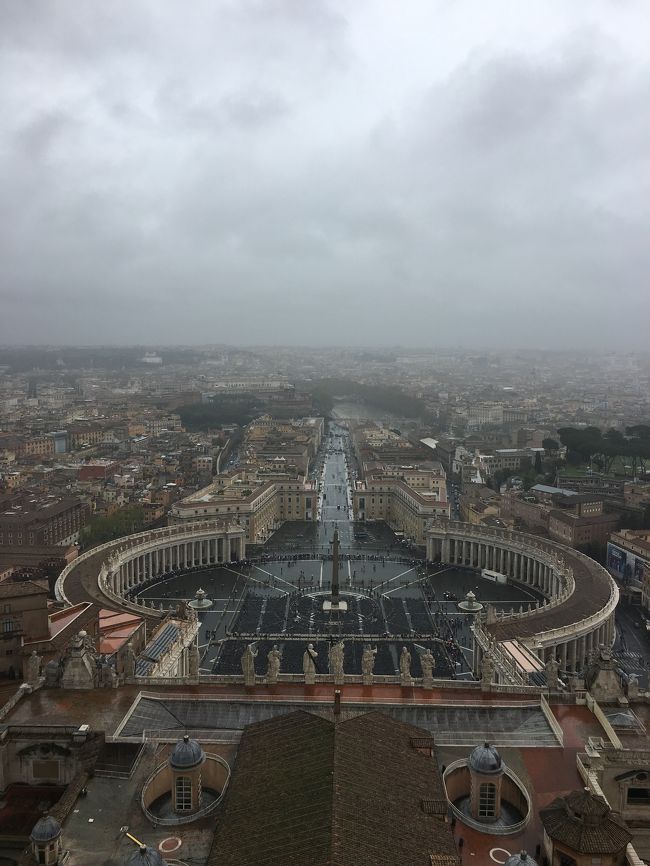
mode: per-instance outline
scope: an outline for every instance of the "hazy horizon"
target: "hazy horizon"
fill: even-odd
[[[6,346],[204,346],[507,350],[635,352],[645,343],[650,310],[649,188],[650,6],[641,0],[596,0],[581,4],[542,0],[517,5],[502,0],[416,0],[412,2],[319,0],[200,0],[190,8],[153,0],[117,1],[109,7],[56,0],[47,4],[5,4],[0,11],[0,258],[0,344]]]

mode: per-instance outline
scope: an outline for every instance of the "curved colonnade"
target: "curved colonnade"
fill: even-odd
[[[427,559],[453,565],[461,565],[485,569],[503,574],[512,580],[534,588],[547,600],[541,607],[525,612],[497,618],[488,617],[486,623],[476,625],[476,664],[480,663],[480,656],[501,642],[517,640],[537,655],[543,663],[556,656],[563,670],[574,672],[584,669],[591,653],[602,644],[612,646],[615,636],[614,613],[619,594],[615,583],[607,571],[591,558],[575,550],[545,539],[510,530],[486,527],[455,521],[434,522],[427,533]]]
[[[115,605],[142,612],[142,606],[128,600],[125,596],[144,582],[171,572],[195,567],[224,565],[245,558],[245,531],[242,527],[214,522],[197,521],[139,533],[101,545],[86,552],[66,566],[57,581],[56,594],[58,599],[69,604],[74,603],[65,587],[77,577],[81,583],[84,577],[94,577],[99,592]]]
[[[498,645],[506,641],[519,641],[545,662],[556,655],[563,670],[573,672],[584,669],[591,653],[602,644],[611,645],[615,637],[614,612],[619,597],[616,585],[606,570],[592,559],[570,548],[523,533],[446,520],[433,522],[427,533],[427,560],[490,569],[537,590],[547,600],[542,606],[529,611],[502,617],[488,616],[487,621],[476,625],[475,664],[477,671],[482,655],[488,652],[504,662]],[[173,571],[203,566],[220,565],[245,558],[245,531],[242,527],[213,521],[196,521],[143,532],[99,546],[81,555],[64,569],[57,582],[56,592],[58,599],[72,605],[81,599],[70,597],[66,585],[94,584],[97,591],[93,601],[104,599],[112,606],[143,612],[143,605],[128,600],[128,595],[141,583]],[[145,608],[153,616],[162,615],[156,610]]]

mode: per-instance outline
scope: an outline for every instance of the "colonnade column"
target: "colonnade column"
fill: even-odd
[[[613,645],[615,638],[615,624],[614,617],[615,616],[611,615],[608,621],[607,641],[609,646]]]
[[[577,643],[576,639],[572,639],[569,645],[569,657],[568,661],[571,671],[575,673],[576,669],[577,649]]]
[[[567,644],[563,643],[558,647],[559,651],[560,659],[560,665],[562,670],[565,671],[567,670]]]

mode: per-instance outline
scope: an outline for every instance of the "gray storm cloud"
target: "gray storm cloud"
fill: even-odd
[[[650,32],[650,12],[644,2],[572,4],[549,2],[516,4],[491,0],[489,18],[482,2],[375,3],[275,0],[182,3],[121,1],[109,5],[60,2],[3,4],[0,15],[0,343],[304,343],[339,344],[486,345],[611,348],[613,312],[634,310],[623,326],[632,346],[641,345],[650,315],[649,186],[650,74],[643,34]]]

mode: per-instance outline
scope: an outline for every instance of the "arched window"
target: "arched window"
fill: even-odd
[[[176,786],[176,811],[190,811],[192,807],[192,787],[191,778],[184,776],[177,776],[175,784]]]
[[[479,818],[490,818],[495,817],[496,803],[496,786],[492,783],[481,783],[479,790]]]

